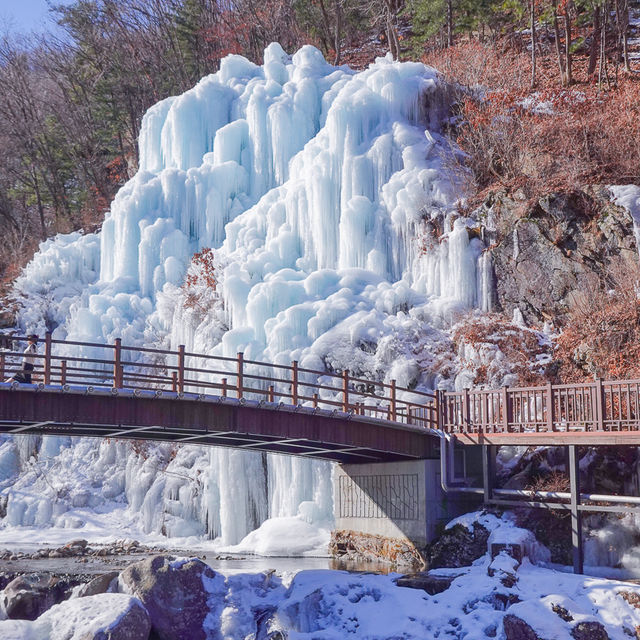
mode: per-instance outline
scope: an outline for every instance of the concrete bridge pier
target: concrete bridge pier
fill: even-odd
[[[337,466],[334,487],[335,530],[332,536],[331,552],[337,557],[354,555],[394,562],[423,561],[429,544],[436,538],[446,523],[458,515],[477,508],[482,500],[482,496],[473,496],[457,493],[444,493],[441,484],[441,464],[439,458],[419,460],[364,464],[344,464]],[[462,454],[457,456],[455,468],[458,474],[483,473],[480,455],[470,456]],[[475,450],[480,447],[467,447]]]

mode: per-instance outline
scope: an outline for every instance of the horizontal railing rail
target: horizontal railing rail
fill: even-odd
[[[194,353],[179,345],[177,351],[125,345],[118,338],[111,344],[54,339],[47,333],[33,357],[35,364],[31,382],[47,385],[80,385],[96,387],[139,389],[231,397],[325,409],[394,422],[432,428],[438,428],[437,394],[399,387],[394,379],[387,383],[355,376],[346,370],[339,372],[322,371],[301,367],[296,360],[289,365],[249,360],[241,352],[234,357]],[[21,371],[27,336],[0,336],[0,380],[10,379]]]

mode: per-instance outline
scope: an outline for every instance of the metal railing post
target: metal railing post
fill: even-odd
[[[118,389],[123,387],[122,353],[121,344],[121,338],[116,338],[114,344],[114,368],[113,372],[114,388]]]
[[[240,399],[243,397],[244,389],[243,379],[244,371],[243,373],[244,364],[243,353],[238,351],[237,356],[237,398]]]
[[[551,383],[548,383],[546,387],[547,411],[546,419],[547,427],[547,431],[554,431],[555,415],[553,393],[553,388]]]
[[[344,369],[342,373],[343,385],[343,412],[348,412],[349,408],[349,391],[348,387],[349,381],[349,377],[348,370]]]
[[[46,332],[45,337],[45,343],[44,366],[44,384],[48,386],[51,382],[51,367],[52,345],[52,337],[50,332]]]
[[[463,429],[471,430],[470,410],[469,393],[468,389],[465,388],[463,391],[462,414]]]
[[[503,424],[502,425],[504,433],[508,433],[509,429],[510,417],[509,398],[508,391],[508,387],[504,386],[501,390],[502,419]]]
[[[173,371],[171,376],[172,382],[172,392],[177,393],[178,389],[178,376],[177,371]]]
[[[227,397],[228,391],[228,381],[226,377],[222,379],[222,397]]]
[[[291,385],[292,389],[291,391],[292,399],[292,403],[294,406],[298,404],[298,361],[292,361],[292,380]]]
[[[177,390],[178,393],[184,393],[185,381],[185,345],[178,345],[178,353]]]
[[[604,390],[602,381],[599,377],[595,382],[595,407],[594,426],[594,430],[604,430],[605,417],[606,411],[606,402],[604,396]]]
[[[318,406],[318,394],[316,393],[314,393],[312,397],[313,401],[313,408],[317,408]]]
[[[61,364],[60,382],[61,386],[62,386],[66,384],[67,371],[67,361],[62,359]]]
[[[397,413],[396,390],[396,380],[392,379],[390,382],[390,420],[395,422],[397,419]]]
[[[0,381],[4,381],[5,375],[5,355],[4,353],[0,353]]]

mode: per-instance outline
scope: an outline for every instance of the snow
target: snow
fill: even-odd
[[[613,185],[608,187],[611,194],[613,202],[617,205],[626,208],[631,215],[633,221],[636,243],[640,252],[640,186],[630,184],[628,185]]]
[[[134,608],[143,608],[142,603],[135,598],[122,594],[103,594],[68,600],[52,607],[35,621],[0,621],[0,636],[5,640],[81,640],[88,637],[107,637],[110,631],[127,612]]]
[[[433,575],[450,575],[454,580],[447,590],[432,596],[421,590],[395,586],[398,574],[381,575],[322,570],[299,571],[279,576],[272,571],[256,574],[219,572],[212,578],[202,578],[207,593],[209,611],[203,627],[210,636],[239,640],[283,630],[291,640],[337,640],[347,637],[372,640],[401,637],[405,640],[420,640],[433,637],[474,638],[501,637],[503,620],[506,614],[517,616],[530,625],[540,637],[571,640],[573,627],[581,622],[597,622],[603,625],[611,640],[624,640],[640,623],[640,611],[622,596],[640,597],[640,587],[635,584],[563,573],[536,565],[526,556],[520,564],[503,551],[493,560],[488,552],[469,567],[433,570]],[[0,621],[0,636],[4,639],[74,639],[87,632],[96,633],[108,627],[131,607],[140,605],[136,599],[120,593],[77,598],[56,605],[35,621]],[[522,544],[531,534],[515,527],[508,517],[476,514],[476,518],[492,529],[492,538],[508,545]],[[171,566],[178,567],[189,558],[176,558]],[[516,581],[503,582],[507,576]]]
[[[331,524],[328,522],[328,528],[323,529],[304,520],[300,517],[288,517],[272,518],[266,521],[257,529],[248,534],[239,544],[221,548],[220,552],[237,553],[253,553],[265,556],[322,556],[327,554],[330,537]]]

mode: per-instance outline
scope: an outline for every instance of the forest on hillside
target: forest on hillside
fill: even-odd
[[[291,53],[307,42],[319,47],[331,63],[364,67],[376,56],[389,52],[396,60],[420,59],[440,70],[456,87],[456,113],[450,133],[467,153],[463,161],[470,204],[495,187],[522,191],[526,197],[590,182],[640,183],[640,63],[634,54],[639,4],[633,0],[259,0],[77,0],[69,5],[50,8],[57,29],[27,36],[7,32],[0,40],[0,131],[0,226],[4,240],[0,249],[0,276],[6,288],[43,239],[62,231],[96,229],[116,191],[138,169],[137,141],[142,115],[154,102],[189,89],[203,76],[217,70],[222,57],[234,52],[259,63],[265,46],[275,40]]]

